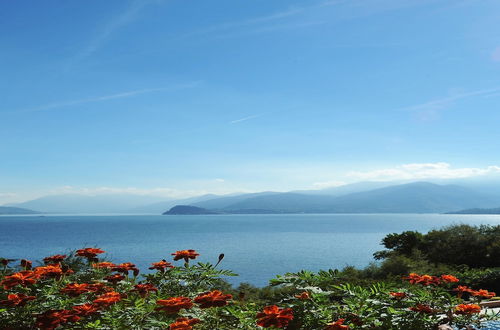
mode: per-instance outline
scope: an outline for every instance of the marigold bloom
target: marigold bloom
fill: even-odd
[[[457,296],[460,298],[462,297],[463,293],[471,293],[475,291],[466,286],[461,286],[459,285],[458,287],[453,289],[453,291],[457,292]]]
[[[408,308],[411,310],[417,312],[429,314],[435,313],[435,310],[430,307],[430,306],[423,304],[417,304],[416,306]]]
[[[495,292],[490,292],[487,290],[482,289],[475,291],[471,291],[472,295],[475,296],[486,298],[488,299],[493,297],[497,295],[496,294]]]
[[[84,257],[90,260],[94,260],[98,254],[101,254],[106,252],[98,248],[83,248],[85,249],[80,249],[76,251],[76,255],[79,256]]]
[[[104,278],[107,281],[111,283],[116,285],[118,282],[123,280],[124,278],[125,280],[125,276],[120,274],[115,274],[108,276]]]
[[[192,318],[180,317],[182,318],[177,318],[175,323],[170,324],[169,329],[172,330],[191,330],[193,327],[193,325],[201,322],[201,320],[196,318]]]
[[[345,320],[346,319],[340,319],[336,321],[328,324],[327,325],[325,329],[326,330],[346,330],[350,329],[350,327],[346,325],[343,324]]]
[[[441,280],[444,280],[442,281],[450,283],[459,282],[459,279],[452,275],[448,275],[444,274],[442,275],[441,276]]]
[[[100,262],[92,265],[92,267],[101,269],[105,268],[110,269],[116,266],[114,263],[110,262]]]
[[[233,299],[231,294],[223,294],[221,291],[216,290],[212,291],[199,294],[193,301],[198,304],[201,309],[213,307],[220,307],[224,306],[228,304],[227,300]]]
[[[192,303],[191,299],[181,296],[179,297],[173,297],[168,299],[160,300],[157,301],[157,305],[160,305],[160,307],[157,307],[156,310],[160,310],[170,314],[174,314],[178,313],[181,309],[189,309],[193,307],[193,303]]]
[[[92,292],[101,294],[102,293],[109,292],[113,291],[113,289],[109,287],[105,286],[105,284],[103,283],[95,283],[91,284],[87,284],[88,288],[88,290]]]
[[[90,292],[94,291],[89,288],[89,284],[85,283],[80,284],[78,283],[70,283],[60,290],[60,292],[69,295],[67,296],[75,297],[79,296],[84,293]]]
[[[274,305],[264,307],[263,311],[256,315],[257,319],[257,325],[262,327],[267,328],[274,326],[274,327],[281,328],[287,326],[289,322],[293,319],[293,312],[291,308],[282,309],[275,305]]]
[[[476,304],[459,304],[455,309],[455,314],[468,315],[469,315],[476,313],[480,313],[481,309],[482,308],[478,305]]]
[[[393,297],[397,299],[402,299],[406,297],[408,295],[404,292],[390,292],[389,294]]]
[[[129,271],[133,271],[134,276],[137,276],[139,273],[139,269],[133,264],[128,262],[126,263],[118,264],[111,268],[111,270],[125,274],[129,275],[128,274]]]
[[[302,300],[306,300],[310,299],[310,296],[308,292],[305,291],[298,295],[295,295],[295,298]]]
[[[152,267],[149,267],[150,270],[154,269],[162,271],[165,271],[165,269],[170,268],[174,268],[174,267],[171,263],[166,261],[167,260],[162,260],[162,261],[154,263],[152,263]]]
[[[32,267],[32,261],[25,259],[21,259],[20,263],[21,267],[25,268],[25,270],[30,270]]]
[[[441,280],[439,277],[428,275],[419,275],[415,273],[410,273],[409,276],[403,278],[409,281],[409,283],[414,284],[421,284],[425,286],[432,285],[430,284],[436,285],[440,284]]]
[[[142,297],[143,297],[147,296],[149,292],[158,292],[158,289],[153,285],[149,283],[145,283],[143,284],[139,284],[135,285],[133,291],[136,291]]]
[[[113,291],[100,295],[92,302],[96,305],[100,307],[106,307],[116,303],[121,300],[122,297],[120,293]]]
[[[38,315],[36,319],[36,327],[41,329],[50,330],[54,329],[58,327],[63,324],[70,322],[77,322],[81,318],[72,312],[74,311],[66,310],[50,310]]]
[[[181,250],[171,254],[172,255],[174,256],[174,261],[181,260],[179,259],[183,259],[186,261],[184,262],[189,262],[189,259],[195,259],[195,258],[200,255],[194,250],[191,249],[187,250]]]
[[[9,276],[5,276],[3,280],[0,283],[4,288],[6,290],[8,290],[17,285],[25,286],[33,284],[39,279],[39,275],[33,271],[27,270],[26,271],[22,271],[17,273],[15,273]]]
[[[63,271],[60,266],[60,264],[55,264],[57,265],[49,265],[35,268],[34,271],[36,273],[41,277],[55,277],[57,278],[63,275]]]
[[[61,255],[57,254],[57,255],[50,256],[43,259],[43,261],[47,264],[56,264],[62,262],[66,257],[66,255]]]
[[[36,297],[34,296],[28,296],[24,294],[20,293],[22,294],[10,294],[7,296],[7,300],[4,300],[0,301],[0,305],[3,306],[11,307],[16,306],[24,306],[29,301],[36,299]]]
[[[79,316],[87,316],[96,313],[99,309],[97,305],[95,305],[87,303],[87,304],[73,306],[73,308],[72,308],[75,314]]]

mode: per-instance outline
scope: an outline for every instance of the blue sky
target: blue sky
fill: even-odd
[[[0,204],[48,194],[66,192],[129,192],[181,196],[210,192],[308,189],[364,180],[478,176],[498,171],[500,142],[500,2],[496,0],[346,0],[292,1],[288,0],[140,1],[32,1],[0,1]]]

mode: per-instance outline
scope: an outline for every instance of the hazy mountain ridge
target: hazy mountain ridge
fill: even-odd
[[[12,207],[4,206],[0,206],[0,215],[13,215],[32,214],[40,214],[40,212],[29,209],[24,208]]]

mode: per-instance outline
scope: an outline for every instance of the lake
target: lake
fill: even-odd
[[[380,241],[387,233],[415,230],[423,232],[446,225],[461,223],[472,224],[500,224],[500,216],[492,215],[393,214],[327,214],[315,215],[296,214],[292,215],[199,215],[195,216],[111,215],[78,216],[74,215],[38,216],[0,216],[0,258],[27,258],[31,260],[40,260],[46,256],[63,253],[79,248],[97,246],[108,252],[107,256],[114,262],[134,262],[143,272],[154,262],[164,259],[171,260],[170,253],[183,249],[195,249],[201,254],[199,261],[215,263],[219,254],[224,252],[225,256],[222,266],[241,275],[229,280],[233,283],[248,282],[258,286],[265,286],[274,275],[306,269],[313,270],[339,268],[349,265],[364,267],[373,261],[372,254],[381,248]]]

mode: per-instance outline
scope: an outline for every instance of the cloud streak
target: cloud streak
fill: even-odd
[[[260,117],[262,115],[254,115],[250,116],[234,120],[230,122],[230,124],[234,124],[242,122],[256,118]]]
[[[67,107],[80,105],[89,103],[93,103],[112,100],[117,99],[127,98],[144,94],[167,91],[177,90],[182,89],[193,88],[197,86],[202,82],[197,81],[184,84],[180,84],[173,86],[156,88],[142,89],[121,92],[114,94],[95,97],[83,98],[81,99],[58,102],[51,103],[39,106],[21,110],[13,111],[13,113],[35,112],[40,111],[49,110]]]
[[[432,179],[448,179],[463,178],[487,175],[490,174],[500,173],[500,166],[495,165],[482,168],[452,168],[449,163],[441,162],[436,163],[418,163],[406,164],[390,168],[376,170],[363,172],[353,171],[348,173],[347,176],[360,180],[386,181],[395,180],[409,180]]]

